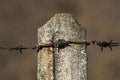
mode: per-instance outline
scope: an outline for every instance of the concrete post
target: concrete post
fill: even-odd
[[[44,48],[38,52],[38,56],[37,75],[37,80],[87,80],[87,58],[86,49],[85,45],[73,44],[69,44],[71,45],[64,48],[65,49],[60,49],[59,53],[57,48]],[[40,45],[45,44],[49,44],[51,39],[52,40],[55,41],[59,39],[63,39],[67,41],[86,41],[86,32],[85,30],[70,14],[66,13],[62,13],[58,14],[55,14],[55,16],[51,18],[48,22],[38,29],[38,44]]]

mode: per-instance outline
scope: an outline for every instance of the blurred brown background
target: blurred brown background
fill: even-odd
[[[0,45],[9,46],[9,45],[13,46],[18,45],[30,46],[38,44],[37,43],[37,30],[38,26],[42,26],[44,24],[56,13],[64,12],[68,12],[72,14],[82,25],[84,25],[87,30],[87,34],[88,38],[89,41],[94,40],[99,40],[97,41],[106,40],[111,40],[120,41],[120,36],[119,38],[120,30],[120,0],[0,0]],[[16,51],[10,52],[6,50],[0,50],[0,80],[36,80],[36,71],[37,63],[36,59],[38,54],[34,51],[30,50],[25,50],[23,54],[18,54],[20,53]],[[88,80],[120,80],[120,51],[120,47],[113,48],[113,49],[112,53],[109,49],[105,49],[102,53],[99,48],[95,46],[89,47],[88,48]]]

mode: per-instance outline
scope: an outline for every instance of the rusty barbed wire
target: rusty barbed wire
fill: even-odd
[[[81,45],[82,44],[86,46],[92,45],[96,45],[101,48],[101,51],[103,51],[103,49],[108,47],[112,52],[112,47],[120,46],[120,43],[118,42],[113,42],[111,39],[109,42],[105,41],[100,41],[102,42],[97,41],[93,40],[95,41],[86,42],[88,41],[78,41],[80,42],[72,41],[66,41],[62,39],[58,39],[58,40],[54,42],[52,41],[51,40],[49,44],[39,45],[31,47],[25,47],[21,45],[20,46],[12,47],[6,47],[0,46],[0,49],[8,49],[10,51],[15,51],[13,50],[18,51],[21,53],[23,52],[23,50],[29,49],[36,50],[38,52],[44,48],[49,48],[50,47],[54,48],[58,48],[58,50],[59,52],[59,49],[63,49],[68,46],[70,46],[70,44],[77,44]]]

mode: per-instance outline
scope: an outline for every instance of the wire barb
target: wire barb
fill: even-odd
[[[58,53],[60,49],[64,49],[66,47],[71,45],[69,44],[82,44],[86,46],[92,45],[96,45],[100,47],[102,52],[103,50],[103,49],[108,47],[112,52],[112,47],[120,46],[120,43],[118,42],[113,42],[111,39],[109,42],[105,41],[100,41],[102,42],[95,41],[95,40],[90,42],[84,41],[77,41],[79,42],[73,41],[66,41],[62,39],[58,39],[58,40],[54,42],[53,42],[51,39],[49,44],[40,45],[31,47],[25,47],[21,45],[20,46],[12,47],[4,47],[0,46],[0,49],[8,49],[10,51],[15,51],[13,50],[18,51],[21,53],[23,52],[23,50],[29,49],[36,50],[38,52],[44,48],[50,48],[48,47],[58,48]]]

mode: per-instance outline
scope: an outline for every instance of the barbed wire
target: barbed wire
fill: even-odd
[[[66,47],[71,45],[69,44],[82,44],[86,46],[92,45],[96,45],[101,48],[101,51],[103,51],[103,49],[108,47],[112,52],[112,47],[120,46],[120,43],[118,42],[113,42],[111,39],[109,42],[105,41],[100,41],[102,42],[97,41],[93,40],[95,41],[86,42],[88,41],[77,41],[79,42],[73,41],[66,41],[62,39],[58,39],[58,40],[54,42],[52,41],[51,40],[49,44],[40,45],[29,47],[25,47],[21,45],[14,47],[6,47],[0,46],[0,49],[8,49],[10,51],[15,51],[13,50],[18,51],[21,53],[23,52],[23,50],[29,49],[36,50],[38,52],[44,48],[49,48],[50,47],[54,48],[58,48],[58,53],[60,49],[64,49]]]

